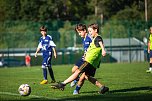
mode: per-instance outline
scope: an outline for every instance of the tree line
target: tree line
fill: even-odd
[[[119,37],[136,37],[140,39],[140,40],[148,34],[144,31],[152,24],[152,0],[147,0],[147,17],[148,21],[145,23],[145,0],[0,0],[0,41],[1,43],[0,48],[15,47],[30,47],[36,47],[37,41],[40,35],[38,30],[40,26],[45,24],[55,40],[60,49],[61,48],[71,46],[74,44],[73,37],[75,33],[74,28],[75,24],[81,22],[87,24],[87,25],[91,23],[95,22],[99,24],[101,28],[101,33],[103,37],[107,38],[111,37],[112,32],[112,38]],[[17,37],[18,39],[21,35],[26,38],[23,40],[16,40]],[[81,43],[81,38],[76,39],[77,44]],[[16,44],[14,46],[13,43],[15,40]],[[69,44],[63,44],[69,42]],[[29,39],[28,41],[25,39]]]

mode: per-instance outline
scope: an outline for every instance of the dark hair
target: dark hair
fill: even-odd
[[[47,32],[47,28],[45,26],[41,26],[43,27],[40,27],[40,31],[44,31]]]
[[[86,30],[87,31],[86,25],[84,24],[80,23],[76,25],[75,29],[76,33],[78,31],[85,31]]]
[[[92,25],[91,23],[88,27],[92,28],[93,30],[97,29],[97,33],[99,33],[99,28],[98,24],[94,23]]]

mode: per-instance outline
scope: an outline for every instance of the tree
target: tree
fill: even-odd
[[[74,30],[74,28],[69,21],[66,21],[64,25],[64,27],[59,29],[60,35],[60,43],[59,41],[60,45],[60,48],[64,48],[68,47],[72,46],[70,47],[74,46],[74,44],[73,39],[74,41],[73,37],[75,33]]]
[[[141,5],[143,1],[144,3],[144,0],[98,0],[98,14],[104,14],[105,19],[106,18],[110,18],[118,12],[125,9],[127,7],[131,8],[133,4],[134,5],[135,5],[139,7],[139,1]],[[142,11],[144,11],[143,8]]]
[[[20,2],[17,0],[0,0],[0,9],[1,7],[0,12],[1,16],[0,19],[4,21],[7,20],[15,20],[19,19],[19,15],[18,17],[20,9]]]

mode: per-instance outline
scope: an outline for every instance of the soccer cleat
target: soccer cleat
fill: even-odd
[[[66,85],[62,83],[57,83],[59,84],[51,85],[51,88],[55,89],[59,89],[63,91],[65,86],[66,86]]]
[[[47,84],[48,82],[48,80],[44,80],[39,83],[41,84]]]
[[[74,89],[73,95],[75,95],[79,94],[79,91],[75,90]]]
[[[55,83],[57,81],[53,80],[52,79],[51,83]]]
[[[103,94],[109,91],[109,88],[107,87],[102,87],[104,88],[97,93],[102,94]]]
[[[76,85],[77,81],[78,80],[75,80],[71,82],[70,86],[73,87]]]
[[[152,73],[152,71],[150,70],[146,70],[147,73]]]

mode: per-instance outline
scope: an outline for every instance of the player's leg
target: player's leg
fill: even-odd
[[[93,84],[100,88],[99,92],[97,93],[103,94],[109,91],[109,88],[105,86],[105,85],[101,83],[95,78],[91,76],[86,76],[86,80],[87,79]]]
[[[76,79],[71,82],[70,86],[73,87],[75,86],[78,81],[79,77],[79,75]],[[72,75],[78,68],[78,66],[74,65],[72,69]]]
[[[84,72],[84,69],[87,67],[88,63],[89,62],[83,62],[85,63],[81,65],[79,69],[78,69],[68,78],[63,82],[60,83],[56,85],[51,85],[52,88],[61,89],[59,90],[64,90],[64,88],[66,85],[67,84],[76,79],[79,74]]]
[[[150,50],[150,57],[149,55],[150,59],[149,64],[149,69],[145,72],[149,73],[152,73],[152,50]]]
[[[56,82],[55,79],[53,70],[51,66],[49,67],[48,68],[48,69],[50,76],[52,80],[51,83],[55,83]]]
[[[85,73],[85,75],[86,73],[85,78],[91,82],[93,84],[100,88],[99,93],[104,94],[104,93],[109,91],[109,88],[105,86],[105,85],[101,83],[95,78],[94,77],[96,72],[96,68],[95,68],[91,65],[86,69]]]
[[[56,81],[55,80],[54,73],[52,67],[51,61],[51,57],[49,57],[47,61],[48,70],[51,78],[52,79],[51,83],[55,83]]]
[[[79,92],[84,83],[85,79],[85,73],[83,73],[80,77],[75,89],[73,93],[73,95],[79,94]]]
[[[43,76],[43,80],[39,83],[42,84],[47,84],[48,80],[47,79],[47,69],[46,62],[46,58],[43,58],[42,65]]]
[[[72,69],[72,73],[73,73],[84,63],[84,59],[82,58],[80,58],[79,61],[78,60]],[[76,79],[71,82],[70,86],[73,87],[74,87],[79,80],[79,75]]]
[[[78,68],[72,75],[63,82],[59,83],[55,85],[51,85],[51,88],[57,89],[64,90],[64,88],[66,85],[67,84],[71,82],[76,79],[80,72],[80,70]]]
[[[72,75],[78,68],[78,66],[74,65],[72,69]]]

